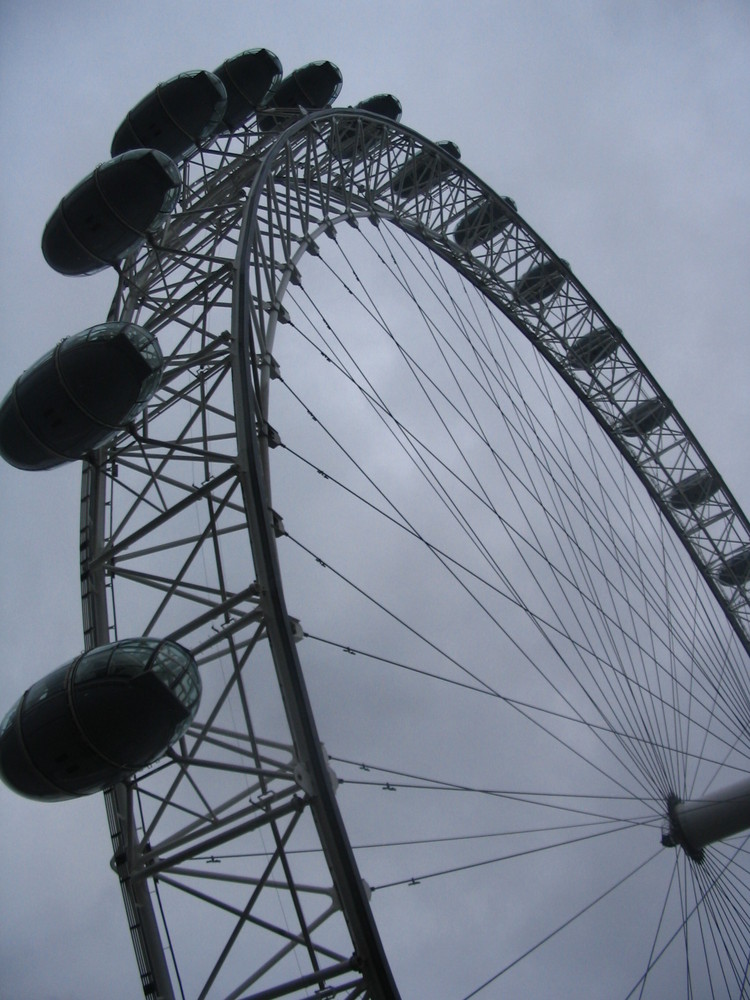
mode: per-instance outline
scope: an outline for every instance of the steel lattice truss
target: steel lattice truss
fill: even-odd
[[[166,760],[106,795],[115,856],[146,996],[176,995],[237,997],[318,996],[396,996],[376,943],[367,942],[366,896],[354,868],[337,868],[336,830],[321,830],[321,795],[332,793],[335,777],[319,775],[320,759],[300,739],[289,692],[278,679],[279,646],[301,638],[304,608],[284,610],[269,597],[278,567],[258,564],[258,540],[247,527],[257,517],[257,532],[281,535],[284,523],[270,506],[269,449],[277,444],[269,407],[277,367],[273,356],[275,332],[295,319],[284,298],[299,283],[303,260],[341,228],[395,225],[448,262],[512,320],[582,400],[622,452],[687,548],[746,648],[750,649],[749,586],[718,575],[750,542],[749,524],[686,426],[612,322],[558,258],[507,204],[450,156],[408,129],[349,112],[320,112],[295,123],[278,137],[248,132],[218,139],[185,164],[183,200],[168,228],[123,267],[110,318],[135,321],[158,335],[167,363],[162,386],[141,420],[84,467],[80,542],[86,648],[135,634],[175,639],[193,651],[201,670],[205,692],[200,716]],[[457,224],[481,204],[512,219],[502,231],[462,250],[452,238]],[[528,268],[552,261],[564,277],[554,294],[532,303],[517,292]],[[706,471],[721,484],[705,503],[680,510],[669,499],[686,477]],[[169,934],[182,923],[198,928],[189,982],[181,983]],[[634,435],[627,419],[634,406],[658,399],[668,416],[650,432]],[[617,347],[583,364],[572,346],[597,331],[606,331]],[[405,199],[394,181],[417,155],[425,170],[420,190]],[[263,487],[265,510],[251,497],[253,468]]]

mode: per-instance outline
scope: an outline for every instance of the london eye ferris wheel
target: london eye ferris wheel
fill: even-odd
[[[333,108],[341,77],[332,63],[312,64],[285,77],[274,54],[252,49],[210,73],[190,73],[162,84],[131,112],[114,138],[113,157],[64,198],[45,231],[46,259],[67,274],[114,266],[118,283],[110,313],[44,357],[17,381],[0,410],[2,452],[13,464],[32,469],[83,458],[80,533],[85,653],[19,694],[1,732],[3,776],[21,794],[54,799],[104,789],[113,856],[146,996],[371,996],[580,995],[593,966],[606,959],[610,996],[745,995],[748,990],[747,883],[750,527],[732,494],[667,395],[565,260],[525,223],[511,197],[498,195],[465,166],[454,143],[432,142],[400,123],[400,102],[384,94],[353,108]]]

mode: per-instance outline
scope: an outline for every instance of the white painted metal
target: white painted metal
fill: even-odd
[[[230,675],[215,697],[217,715],[204,715],[159,773],[145,775],[118,792],[111,833],[127,864],[118,870],[131,898],[150,911],[153,898],[172,889],[237,922],[200,995],[210,996],[236,939],[247,930],[267,932],[275,943],[227,995],[283,996],[316,986],[373,959],[367,939],[376,940],[366,897],[337,816],[329,770],[300,683],[295,624],[287,614],[275,550],[270,494],[268,404],[275,363],[271,355],[274,331],[291,313],[282,302],[306,254],[317,255],[316,238],[335,235],[337,224],[392,223],[444,260],[502,310],[588,407],[678,533],[747,649],[748,593],[742,583],[717,584],[717,570],[748,537],[747,521],[722,484],[706,503],[674,509],[668,499],[685,477],[712,466],[674,410],[651,432],[633,436],[622,431],[622,417],[645,400],[666,397],[614,326],[566,267],[564,283],[541,302],[525,302],[514,290],[529,270],[557,257],[516,213],[504,230],[467,251],[452,239],[456,224],[477,204],[508,205],[455,161],[438,171],[439,149],[410,130],[371,119],[382,138],[345,161],[335,155],[339,130],[351,129],[352,113],[322,112],[293,125],[283,136],[224,137],[185,166],[187,188],[182,209],[162,237],[127,266],[112,314],[139,318],[158,334],[170,352],[163,390],[132,435],[123,435],[85,471],[82,510],[83,605],[87,647],[113,638],[127,610],[125,586],[138,587],[154,602],[141,627],[150,631],[166,607],[172,637],[185,638],[207,672],[227,663]],[[248,708],[257,650],[270,639],[292,730],[266,732]],[[228,877],[206,867],[219,847],[247,851],[245,840],[261,833],[273,847],[254,848],[265,860],[236,881],[252,888],[241,904],[223,890]],[[297,830],[311,812],[330,867],[315,883],[295,884],[289,863]],[[392,190],[393,172],[424,151],[435,158],[437,186],[414,200],[401,201]],[[147,945],[144,969],[160,984],[157,996],[170,996],[169,969],[149,955],[168,948],[152,911],[145,929],[132,930],[137,952]],[[299,922],[292,931],[281,921],[254,922],[255,900],[285,892]],[[618,347],[583,371],[574,344],[600,328],[609,330]],[[230,584],[220,550],[227,538],[243,548],[250,577]],[[350,995],[392,996],[388,971],[357,981]],[[266,976],[293,954],[306,962],[304,975],[281,972],[272,986]],[[201,779],[211,768],[230,790],[214,799]],[[306,893],[332,902],[308,919],[299,898]],[[238,692],[237,721],[217,717],[224,699]],[[692,845],[701,837],[699,819],[686,808],[684,825]],[[217,564],[208,585],[192,578],[200,559]],[[725,830],[737,820],[724,818],[726,802],[715,806],[711,828]],[[233,365],[234,393],[231,404],[216,390]],[[179,796],[192,783],[204,798],[185,804]],[[242,228],[243,205],[249,188],[254,199]],[[345,934],[323,938],[338,920]],[[188,552],[173,571],[168,556]],[[150,814],[137,816],[141,793]],[[665,794],[655,807],[655,819],[666,806]],[[246,785],[228,786],[241,773]],[[226,336],[233,311],[233,340]]]

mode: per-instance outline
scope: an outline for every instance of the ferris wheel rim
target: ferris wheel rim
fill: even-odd
[[[648,462],[653,456],[646,453],[642,460],[628,447],[627,436],[634,436],[630,428],[622,430],[628,413],[618,405],[616,421],[596,401],[604,395],[587,392],[582,379],[576,379],[574,369],[546,344],[523,317],[530,314],[526,303],[520,309],[512,294],[504,300],[487,284],[487,268],[483,266],[480,274],[466,262],[472,256],[468,250],[458,254],[445,226],[427,231],[427,226],[411,227],[381,192],[371,192],[362,215],[369,211],[389,221],[442,256],[482,291],[535,347],[585,406],[636,474],[669,525],[680,540],[750,656],[750,579],[732,581],[725,594],[717,581],[724,565],[740,554],[750,552],[750,521],[701,445],[664,390],[606,312],[570,270],[569,265],[528,225],[517,210],[465,165],[449,156],[442,148],[413,129],[355,109],[332,109],[312,112],[288,126],[266,150],[262,166],[255,175],[248,195],[247,224],[252,231],[252,222],[260,195],[282,153],[307,132],[348,118],[372,123],[391,135],[407,137],[442,162],[450,161],[450,174],[458,175],[473,183],[487,200],[503,206],[517,221],[534,244],[536,252],[563,269],[566,280],[606,329],[616,332],[617,346],[636,370],[638,382],[645,382],[655,398],[662,404],[681,441],[677,450],[682,457],[689,451],[691,473],[706,473],[715,485],[711,497],[722,496],[721,520],[732,527],[720,536],[702,537],[705,527],[700,516],[680,516],[668,500],[682,480],[658,487],[654,475],[649,475]],[[242,270],[247,249],[237,251],[238,270]],[[676,461],[670,471],[678,471]],[[467,208],[477,207],[474,200]],[[342,192],[344,211],[346,194]],[[266,304],[273,311],[274,302]]]
[[[289,128],[270,146],[264,159],[264,165],[262,169],[263,177],[267,179],[273,168],[273,157],[280,151],[296,136],[304,132],[308,129],[312,129],[317,122],[337,117],[349,118],[354,117],[366,118],[382,125],[382,120],[378,119],[374,116],[366,116],[358,115],[353,112],[324,111],[312,114],[303,119]],[[255,208],[251,207],[252,197],[259,197],[262,182],[261,175],[261,171],[255,175],[253,192],[254,190],[255,194],[248,198],[248,204],[246,210],[246,221],[255,216]],[[437,150],[433,145],[424,140],[416,133],[412,133],[411,130],[402,130],[400,127],[388,125],[389,128],[397,128],[399,131],[410,134],[419,140],[424,142],[425,146]],[[247,269],[242,261],[237,267],[237,272],[240,276],[247,273]],[[419,234],[414,233],[405,226],[400,226],[406,231],[408,236],[420,238]],[[393,221],[398,227],[399,219],[391,215],[386,216]],[[605,429],[609,437],[614,440],[614,438],[608,426],[604,424]],[[256,352],[249,352],[254,361]],[[563,374],[566,382],[570,385],[570,380]],[[638,468],[632,461],[630,461],[631,466]],[[511,316],[515,325],[518,325],[517,321]],[[280,303],[273,303],[269,303],[272,307]],[[539,244],[546,248],[546,244],[541,244],[541,240]],[[249,360],[246,353],[245,361]],[[598,419],[599,424],[604,422]],[[382,218],[387,218],[384,213]],[[470,173],[466,171],[467,175]]]

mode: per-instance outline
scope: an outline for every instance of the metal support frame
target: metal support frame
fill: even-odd
[[[106,794],[110,827],[127,910],[141,973],[148,996],[172,1000],[173,993],[148,884],[157,871],[165,885],[175,881],[175,866],[239,833],[266,824],[279,836],[273,822],[309,806],[335,889],[335,904],[279,950],[279,956],[301,940],[313,951],[309,937],[340,902],[357,956],[255,995],[271,1000],[356,968],[362,978],[346,986],[381,1000],[398,995],[335,799],[326,757],[312,715],[281,583],[270,498],[266,432],[273,329],[286,318],[282,300],[286,283],[294,283],[297,259],[316,248],[309,228],[335,234],[337,222],[387,219],[421,242],[482,290],[540,351],[591,412],[640,478],[683,543],[724,609],[746,650],[750,648],[749,588],[717,584],[716,571],[733,551],[750,540],[748,522],[722,482],[708,504],[693,509],[674,511],[667,497],[686,474],[714,468],[674,409],[658,431],[631,440],[616,429],[628,408],[649,397],[667,398],[606,315],[569,271],[556,294],[532,306],[517,297],[513,288],[529,269],[557,257],[514,211],[510,229],[467,251],[450,239],[457,220],[478,204],[508,205],[462,166],[412,131],[357,112],[324,111],[294,123],[280,136],[247,136],[243,152],[223,151],[212,168],[210,150],[185,169],[198,175],[194,191],[188,187],[183,204],[190,210],[176,217],[161,240],[127,265],[112,311],[130,319],[140,308],[150,308],[152,330],[184,321],[194,303],[208,309],[231,294],[231,351],[224,332],[191,358],[175,350],[175,363],[165,383],[170,393],[198,410],[211,399],[205,371],[188,388],[172,386],[193,364],[224,371],[231,355],[237,457],[216,444],[205,461],[226,467],[117,540],[107,543],[108,452],[84,466],[81,518],[82,595],[86,648],[111,640],[106,588],[113,586],[117,557],[198,504],[209,504],[214,519],[240,501],[214,499],[220,489],[240,482],[258,583],[216,597],[208,609],[175,628],[174,635],[205,634],[195,643],[205,665],[228,649],[241,665],[263,635],[268,638],[293,741],[292,764],[273,773],[287,784],[275,802],[240,808],[240,795],[208,808],[171,843],[165,840],[152,850],[139,844],[134,822],[132,789],[122,784]],[[144,433],[115,443],[112,453],[125,462],[143,461],[158,486],[160,463],[200,453],[188,443],[159,441]],[[424,152],[435,159],[436,187],[400,201],[390,181],[407,160]],[[583,373],[570,360],[573,340],[603,326],[618,342],[614,354]],[[260,742],[252,732],[230,736],[252,745],[254,765],[237,765],[237,752],[226,768],[258,778],[252,794],[267,794]],[[358,128],[359,155],[343,158],[335,153],[339,128],[350,129],[354,116],[369,123],[381,138],[372,146],[372,133]],[[686,802],[673,810],[684,840],[699,841],[694,812]],[[273,186],[272,177],[284,179],[288,187],[287,208],[259,208]],[[181,776],[201,760],[175,752],[169,762]],[[298,231],[269,231],[274,211],[293,219]],[[212,247],[224,239],[237,248],[235,260],[214,258]],[[157,578],[123,569],[122,576],[158,588]],[[253,256],[265,239],[272,256],[265,270]],[[295,795],[294,764],[304,772],[306,798]],[[198,740],[221,744],[220,728],[209,737],[210,721]],[[168,288],[170,268],[178,272],[184,260],[190,263]],[[205,628],[215,617],[223,626],[206,638]],[[166,600],[179,592],[179,581],[167,586]],[[251,187],[242,219],[239,197]],[[210,217],[211,233],[201,230]]]
[[[358,869],[335,798],[327,761],[316,727],[296,649],[289,615],[285,604],[274,536],[272,511],[269,503],[259,439],[263,424],[258,426],[259,408],[250,363],[260,345],[252,344],[250,313],[256,307],[250,295],[248,276],[250,264],[249,257],[257,223],[254,198],[251,192],[243,222],[237,257],[232,318],[235,414],[237,418],[240,472],[248,515],[248,523],[269,640],[299,763],[305,768],[311,788],[311,807],[322,845],[349,927],[356,953],[371,995],[379,1000],[396,1000],[399,996],[370,908],[367,891]]]

